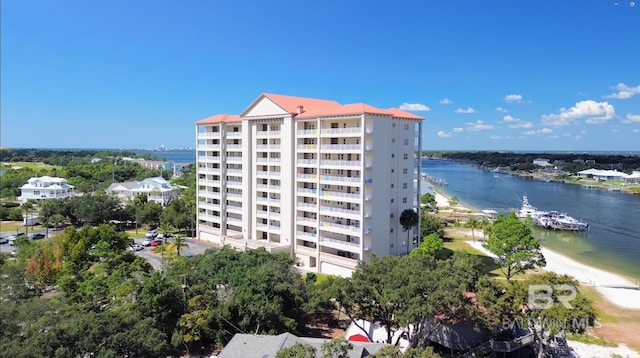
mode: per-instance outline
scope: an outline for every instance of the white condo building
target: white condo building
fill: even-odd
[[[420,183],[419,175],[422,122],[423,118],[399,109],[380,109],[362,103],[342,105],[334,101],[269,94],[262,94],[239,116],[218,115],[196,122],[197,152],[197,236],[201,239],[241,249],[264,247],[268,252],[290,252],[304,270],[349,276],[360,260],[366,261],[373,255],[378,256],[407,254],[418,242],[419,225],[411,232],[404,231],[398,219],[405,209],[419,210]]]

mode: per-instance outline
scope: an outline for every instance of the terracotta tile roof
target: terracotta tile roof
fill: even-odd
[[[421,120],[425,119],[424,118],[409,112],[396,108],[391,108],[386,110],[392,113],[394,117],[408,119]]]
[[[196,122],[196,125],[212,124],[223,123],[227,123],[240,122],[242,121],[241,116],[237,115],[218,114],[213,116],[200,120]]]
[[[332,100],[326,100],[291,96],[263,93],[264,96],[270,99],[288,112],[295,115],[299,114],[299,107],[303,107],[301,109],[303,113],[307,111],[317,111],[323,109],[328,109],[338,107],[341,105],[337,102]]]
[[[315,112],[311,111],[306,111],[295,117],[298,118],[306,118],[329,117],[345,115],[368,114],[373,114],[390,116],[395,118],[399,118],[417,120],[423,120],[424,118],[402,110],[396,108],[384,109],[377,108],[363,103],[357,103],[353,104],[349,104],[334,108]]]

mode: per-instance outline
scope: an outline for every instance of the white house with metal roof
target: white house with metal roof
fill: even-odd
[[[37,201],[53,199],[61,199],[75,196],[74,186],[67,184],[67,179],[58,177],[43,176],[41,177],[36,177],[30,178],[26,184],[21,187],[21,196],[17,198],[22,204],[29,200],[33,200]]]
[[[148,201],[156,202],[162,206],[166,206],[172,200],[178,196],[178,187],[171,185],[168,181],[161,177],[153,177],[151,178],[147,178],[141,181],[116,183],[111,184],[106,190],[106,192],[115,195],[124,202],[132,200],[139,195],[143,195],[147,196]]]

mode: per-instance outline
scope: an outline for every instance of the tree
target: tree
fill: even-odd
[[[171,249],[175,249],[178,256],[180,256],[180,251],[185,248],[189,248],[189,246],[186,241],[186,237],[182,235],[176,234],[173,238],[173,242],[170,246]]]
[[[25,213],[25,217],[28,219],[30,215],[30,213],[33,213],[34,208],[34,204],[32,200],[28,200],[24,203],[23,203],[21,207],[22,209]],[[25,221],[25,232],[28,236],[28,228],[27,221]]]
[[[406,241],[407,249],[407,255],[409,252],[409,248],[411,244],[410,235],[411,233],[411,229],[418,225],[420,219],[418,214],[415,210],[411,209],[405,209],[401,214],[399,219],[400,223],[405,231],[407,231],[407,243]]]
[[[481,221],[480,222],[480,227],[482,230],[483,237],[483,241],[486,241],[486,235],[490,233],[491,229],[493,224],[491,223],[487,217],[483,217]]]
[[[420,200],[422,205],[429,211],[436,211],[437,209],[437,202],[434,195],[430,193],[426,193],[421,196]]]
[[[459,198],[458,200],[457,196],[453,196],[448,200],[449,206],[453,207],[457,205],[459,202]]]
[[[547,264],[540,250],[540,246],[537,240],[532,236],[530,226],[520,221],[514,211],[506,215],[499,216],[493,226],[488,240],[486,244],[486,248],[500,258],[501,269],[508,281],[515,275],[524,271],[538,267],[543,267]]]
[[[338,339],[333,339],[322,344],[321,349],[323,358],[349,358],[349,352],[354,348],[351,342],[347,341],[343,338],[336,338]]]
[[[424,237],[422,242],[420,246],[411,251],[411,255],[422,255],[435,256],[440,250],[444,248],[444,243],[442,239],[438,234],[433,233]]]
[[[283,348],[276,354],[276,358],[316,358],[316,349],[312,346],[308,344],[304,344],[297,342],[293,345],[288,347]]]
[[[465,226],[472,229],[472,236],[474,243],[475,241],[475,229],[480,227],[480,222],[476,217],[472,216],[470,216],[467,220],[465,224]]]

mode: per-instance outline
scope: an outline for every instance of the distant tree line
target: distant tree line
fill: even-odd
[[[525,153],[481,151],[474,152],[456,151],[423,151],[423,156],[446,159],[469,163],[488,168],[504,167],[508,167],[514,170],[528,171],[536,169],[536,166],[532,164],[534,159],[542,158],[549,159],[550,164],[559,161],[564,162],[558,166],[569,172],[575,172],[591,168],[600,169],[616,169],[627,172],[634,170],[640,170],[640,156],[634,155],[627,156],[585,153]],[[588,164],[584,162],[594,160],[596,164]],[[573,160],[581,160],[574,164]]]

